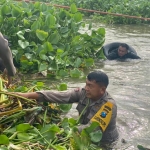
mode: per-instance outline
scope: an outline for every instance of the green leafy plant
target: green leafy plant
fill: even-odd
[[[29,149],[38,150],[42,149],[65,150],[70,149],[75,150],[84,149],[95,150],[100,148],[94,144],[100,141],[102,134],[100,131],[93,131],[98,127],[98,123],[92,123],[90,127],[86,128],[80,133],[78,131],[79,119],[69,118],[60,118],[61,112],[68,112],[72,105],[68,104],[63,105],[47,103],[40,104],[34,101],[9,92],[1,90],[0,93],[6,96],[10,99],[10,96],[15,101],[16,98],[21,101],[22,105],[22,110],[18,110],[18,111],[3,115],[2,115],[0,111],[0,149],[20,149],[18,150]],[[29,84],[29,82],[23,82],[26,84],[21,85],[14,90],[21,92],[33,91],[45,89],[44,83],[39,81],[34,81]],[[67,90],[67,83],[61,83],[54,87],[60,91]],[[2,106],[6,102],[1,102]],[[3,83],[0,84],[3,86]],[[4,107],[0,107],[0,109]]]
[[[82,33],[82,31],[85,27],[85,23],[83,20],[83,16],[77,9],[75,4],[72,4],[69,11],[62,9],[55,9],[52,5],[48,5],[44,3],[37,2],[33,3],[20,2],[10,1],[12,0],[7,1],[3,0],[3,2],[1,2],[0,9],[1,16],[0,21],[0,28],[4,35],[7,35],[8,39],[11,44],[11,48],[14,59],[15,64],[22,73],[34,73],[38,72],[47,71],[47,77],[57,77],[55,76],[66,77],[70,76],[72,77],[79,78],[83,73],[79,68],[88,68],[94,66],[94,61],[96,52],[101,48],[105,40],[105,28],[100,28],[94,31],[91,27],[87,32]]]

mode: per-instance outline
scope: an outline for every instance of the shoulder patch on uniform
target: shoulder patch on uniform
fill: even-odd
[[[110,102],[106,102],[106,103],[102,105],[102,106],[92,118],[91,121],[94,122],[98,122],[103,132],[105,131],[111,119],[112,115],[112,110],[113,104]]]
[[[73,90],[76,92],[79,92],[79,89],[81,88],[77,88]]]

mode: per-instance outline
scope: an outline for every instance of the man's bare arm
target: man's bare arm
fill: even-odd
[[[16,94],[20,96],[30,99],[36,99],[36,101],[39,97],[39,94],[35,92],[25,93],[16,92],[15,94]]]

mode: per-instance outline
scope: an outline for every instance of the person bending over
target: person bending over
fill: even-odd
[[[89,73],[87,77],[85,87],[81,88],[77,88],[72,90],[62,91],[54,91],[50,90],[33,92],[27,93],[17,93],[16,91],[16,94],[26,98],[33,99],[34,99],[39,102],[62,103],[78,103],[76,108],[78,111],[80,115],[82,111],[83,111],[85,107],[87,107],[81,117],[80,121],[80,125],[78,125],[78,129],[80,133],[84,128],[90,126],[91,122],[95,122],[94,121],[99,123],[99,127],[96,129],[102,131],[102,138],[100,142],[101,143],[111,143],[117,140],[119,135],[116,125],[117,110],[117,106],[114,99],[112,98],[106,90],[107,86],[108,86],[109,82],[108,76],[103,72],[99,71],[94,71],[90,73]]]
[[[141,58],[132,52],[128,51],[129,47],[127,44],[123,43],[122,43],[120,44],[118,49],[114,50],[108,54],[107,58],[110,60],[121,59],[128,59],[126,58],[135,59],[139,59]]]
[[[4,76],[6,75],[8,79],[8,82],[6,86],[8,87],[11,83],[12,81],[12,76],[14,76],[16,72],[16,68],[14,67],[12,55],[11,51],[8,45],[8,41],[4,38],[1,32],[0,33],[0,69],[3,73],[3,77]]]

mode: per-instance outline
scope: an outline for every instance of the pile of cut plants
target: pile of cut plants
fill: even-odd
[[[58,77],[59,79],[72,77],[75,78],[79,78],[84,75],[82,68],[89,68],[94,66],[94,59],[96,58],[96,54],[100,49],[102,47],[105,40],[105,29],[103,28],[93,29],[91,23],[87,25],[82,19],[82,14],[77,9],[75,4],[72,4],[70,10],[56,9],[53,6],[38,2],[32,3],[23,2],[18,2],[11,0],[2,0],[0,3],[0,29],[9,42],[10,47],[14,59],[14,63],[17,70],[23,77],[26,74],[37,74],[45,71],[47,74],[45,78],[52,78]],[[91,132],[98,126],[95,122],[89,127],[85,129],[80,133],[78,132],[77,127],[79,123],[79,119],[62,117],[62,114],[68,112],[72,106],[71,104],[52,104],[46,102],[42,103],[19,96],[16,92],[29,92],[43,90],[49,90],[53,89],[61,91],[63,90],[67,90],[67,83],[60,83],[51,87],[47,87],[43,81],[17,81],[8,89],[4,88],[6,82],[1,76],[0,81],[0,150],[44,150],[78,150],[82,149],[87,150],[91,150],[100,149],[94,143],[99,142],[102,136],[102,132]]]

